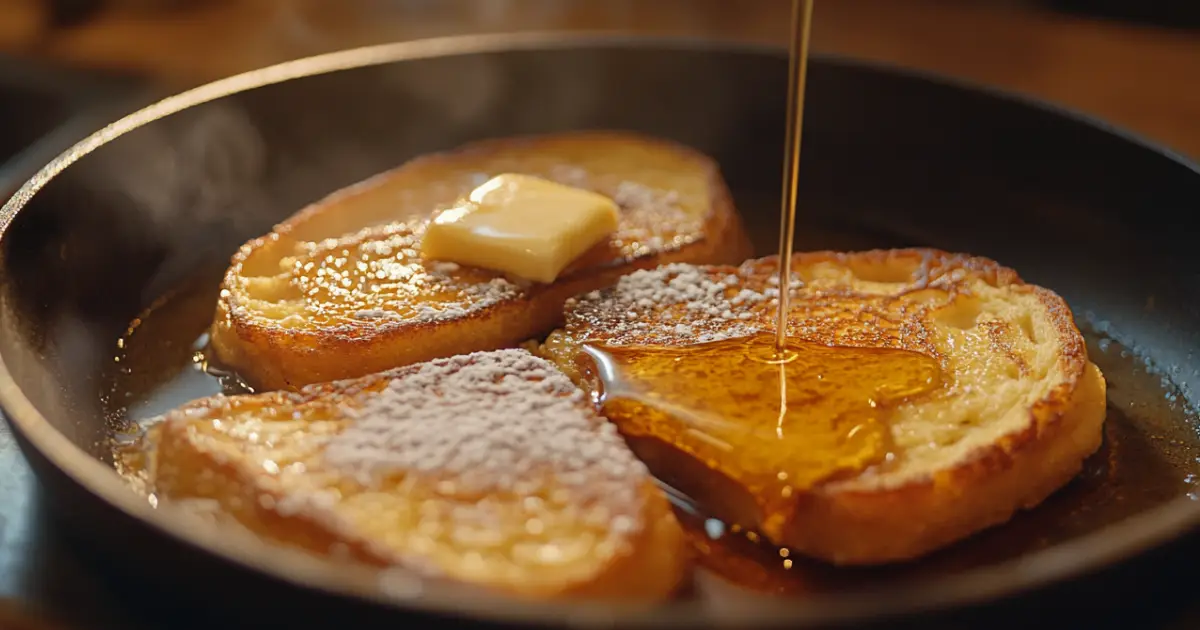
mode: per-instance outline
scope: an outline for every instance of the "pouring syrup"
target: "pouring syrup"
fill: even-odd
[[[934,359],[915,352],[897,349],[832,347],[789,337],[792,293],[798,288],[791,267],[798,198],[798,179],[813,0],[794,0],[789,67],[789,83],[778,265],[779,288],[774,331],[686,346],[586,346],[581,363],[586,377],[595,385],[604,414],[616,423],[654,473],[712,515],[731,522],[732,528],[779,541],[788,528],[796,496],[835,476],[855,474],[887,460],[892,447],[888,416],[894,406],[940,387],[940,367]]]

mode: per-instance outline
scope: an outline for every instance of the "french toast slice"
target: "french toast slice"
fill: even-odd
[[[774,544],[840,565],[879,564],[915,558],[1007,520],[1019,509],[1032,508],[1075,476],[1086,458],[1101,445],[1107,387],[1099,369],[1089,361],[1083,339],[1065,302],[1050,290],[1024,283],[1015,272],[990,260],[932,250],[911,249],[854,253],[813,252],[795,254],[788,336],[827,347],[882,348],[914,352],[935,359],[941,371],[939,388],[893,406],[885,421],[890,444],[886,457],[853,471],[831,467],[828,477],[784,493],[788,500],[768,514],[769,497],[759,496],[738,478],[747,450],[720,451],[701,440],[675,439],[688,427],[656,426],[607,412],[652,472],[704,504],[717,517],[760,532]],[[676,264],[630,274],[613,287],[568,301],[565,327],[551,334],[539,350],[594,394],[602,387],[584,347],[685,346],[761,332],[774,333],[778,294],[778,260],[771,257],[748,261],[739,267]]]
[[[576,386],[549,363],[523,350],[511,349],[455,356],[357,379],[307,387],[299,391],[213,397],[192,402],[164,416],[148,434],[149,486],[163,504],[208,504],[264,538],[335,559],[404,570],[527,598],[617,598],[633,601],[661,600],[671,594],[686,574],[687,555],[683,533],[664,495],[609,422],[597,415]]]
[[[563,301],[573,295],[606,286],[627,272],[671,262],[736,263],[748,256],[749,242],[715,162],[704,155],[676,144],[625,133],[580,132],[557,135],[484,141],[442,154],[421,157],[316,203],[240,249],[226,274],[211,333],[211,346],[218,360],[258,388],[278,389],[359,376],[439,357],[505,347],[545,334],[561,323]],[[521,284],[489,270],[423,261],[418,248],[426,224],[432,212],[450,205],[494,175],[507,172],[532,175],[613,197],[622,210],[618,230],[574,262],[551,284]]]

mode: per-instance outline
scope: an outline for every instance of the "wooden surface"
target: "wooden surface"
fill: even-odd
[[[785,42],[789,0],[197,0],[191,9],[155,10],[152,0],[118,0],[112,8],[73,29],[46,29],[39,0],[0,0],[0,52],[47,59],[74,66],[138,72],[183,87],[279,61],[353,46],[451,34],[524,30],[574,29],[698,35],[764,42]],[[1199,32],[1127,25],[1045,11],[1038,3],[1009,0],[827,0],[818,3],[814,36],[816,49],[935,71],[1042,97],[1098,116],[1134,130],[1195,157],[1200,156],[1200,36]]]

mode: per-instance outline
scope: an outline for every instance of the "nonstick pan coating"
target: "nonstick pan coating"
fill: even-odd
[[[1200,174],[1183,160],[1082,118],[986,91],[845,60],[819,58],[812,63],[802,173],[800,248],[928,245],[992,257],[1062,294],[1102,346],[1120,347],[1129,375],[1112,382],[1132,409],[1118,409],[1130,432],[1177,481],[1123,489],[1139,499],[1104,523],[1022,556],[954,572],[892,580],[807,600],[699,605],[692,601],[648,612],[606,607],[528,606],[479,597],[437,583],[376,597],[374,577],[356,570],[334,570],[304,556],[210,533],[144,504],[113,474],[103,404],[116,340],[135,314],[188,278],[222,267],[235,247],[316,198],[413,157],[484,137],[587,128],[624,128],[677,139],[717,157],[764,253],[775,241],[786,67],[783,51],[690,41],[533,35],[439,40],[366,49],[296,62],[206,86],[139,112],[85,141],[44,169],[7,203],[0,218],[0,399],[55,511],[78,539],[125,579],[158,584],[160,596],[203,598],[206,606],[306,622],[354,619],[356,626],[394,625],[402,612],[548,624],[752,627],[859,622],[991,601],[1082,576],[1180,538],[1200,520],[1200,505],[1191,498],[1197,450],[1190,405],[1200,384],[1200,258],[1177,218],[1200,207]]]

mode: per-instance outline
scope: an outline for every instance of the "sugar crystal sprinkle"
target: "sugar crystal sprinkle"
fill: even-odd
[[[368,484],[394,470],[456,478],[458,489],[474,492],[505,492],[518,482],[535,483],[549,471],[557,484],[576,485],[570,490],[604,493],[606,504],[624,494],[630,503],[636,500],[637,481],[648,474],[642,464],[631,454],[613,426],[594,413],[582,392],[550,363],[523,350],[511,349],[462,355],[401,369],[384,390],[367,398],[361,408],[345,410],[353,422],[326,445],[325,461]]]

